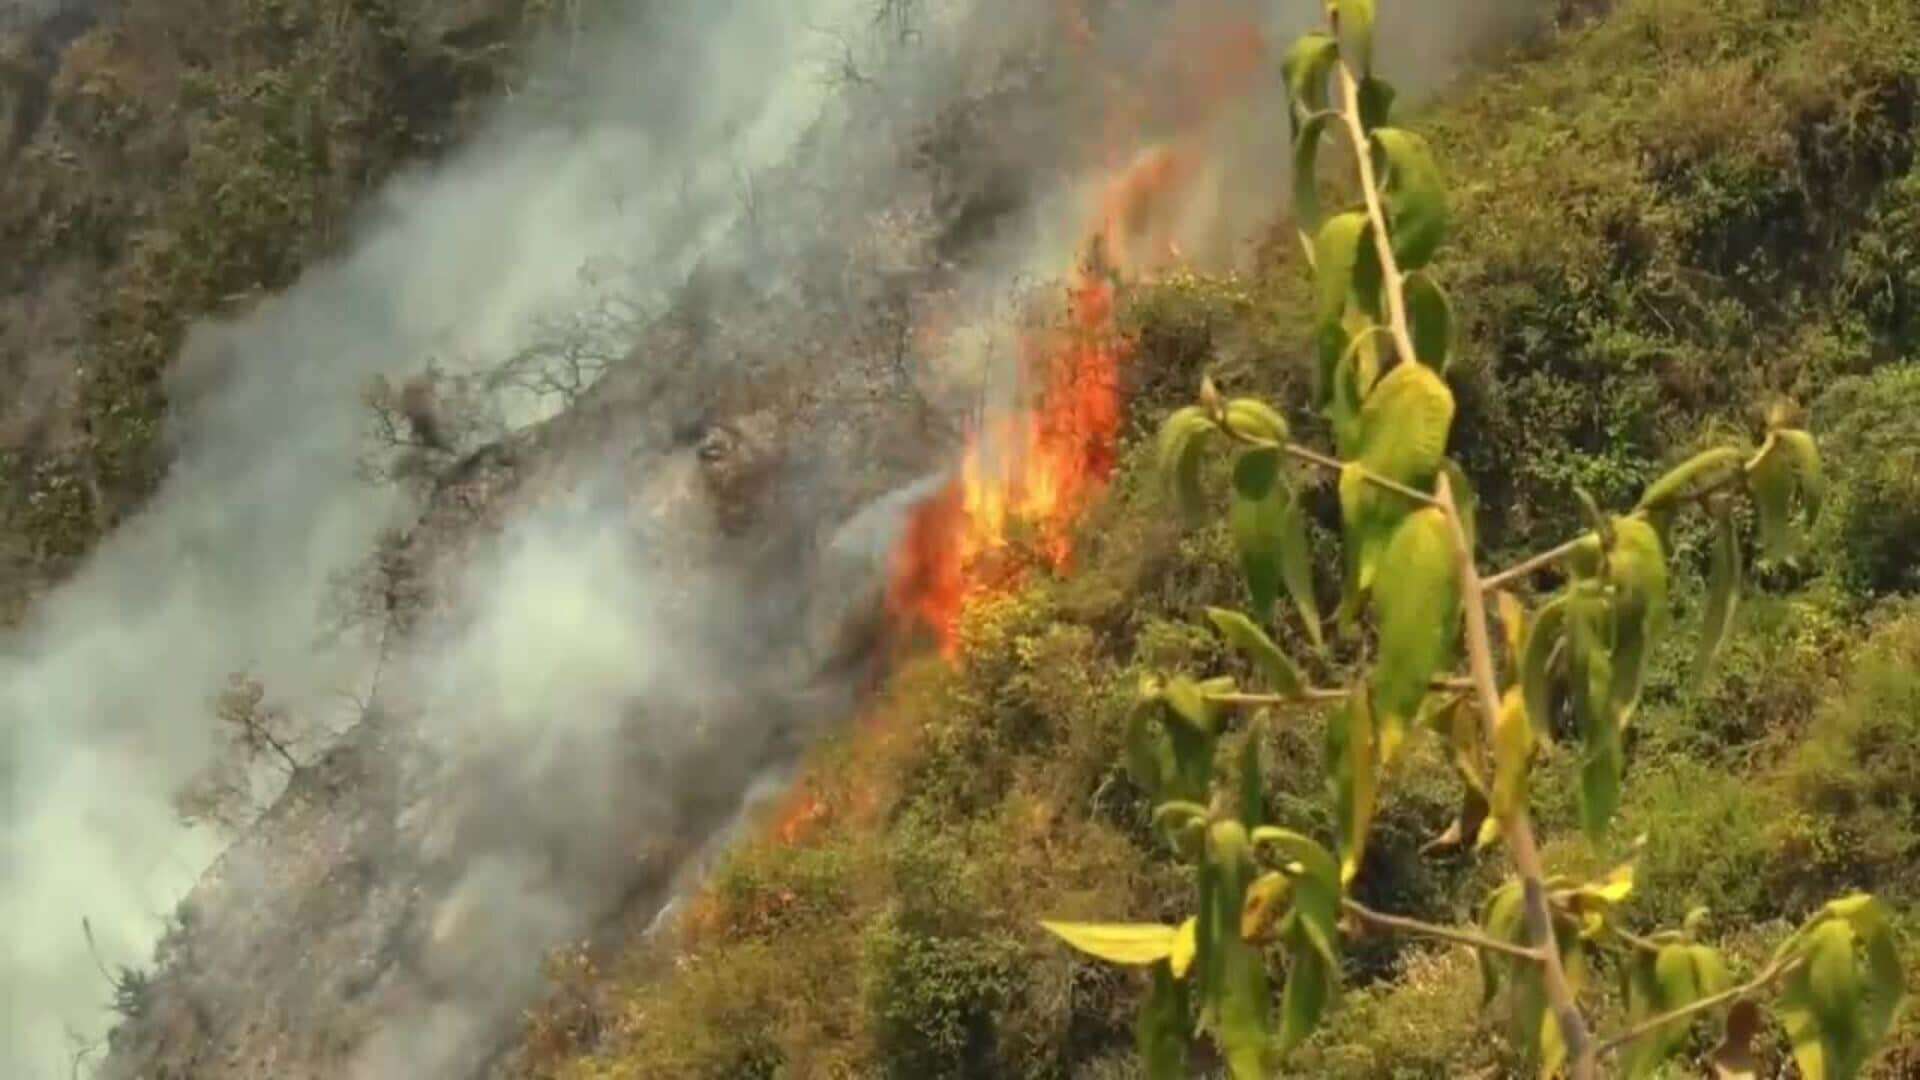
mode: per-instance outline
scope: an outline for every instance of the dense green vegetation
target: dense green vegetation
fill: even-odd
[[[1780,395],[1803,402],[1833,470],[1828,506],[1806,558],[1766,572],[1715,672],[1696,689],[1687,680],[1708,537],[1696,522],[1675,529],[1680,627],[1656,658],[1627,749],[1632,772],[1610,850],[1581,837],[1564,754],[1540,767],[1538,816],[1551,869],[1594,876],[1640,834],[1630,925],[1670,926],[1704,905],[1715,941],[1746,971],[1828,897],[1868,888],[1905,913],[1920,899],[1920,613],[1913,522],[1920,392],[1911,364],[1920,341],[1920,8],[1866,0],[1641,0],[1460,91],[1418,120],[1436,139],[1457,195],[1458,234],[1440,266],[1466,321],[1454,447],[1481,495],[1485,547],[1514,553],[1558,542],[1576,525],[1575,484],[1618,506],[1694,448],[1757,429],[1760,411]],[[1148,802],[1119,763],[1126,711],[1143,670],[1234,670],[1199,609],[1240,602],[1239,571],[1224,524],[1187,534],[1151,476],[1146,433],[1208,371],[1227,393],[1306,402],[1308,301],[1289,254],[1247,279],[1179,278],[1135,292],[1127,315],[1140,341],[1135,445],[1108,500],[1087,523],[1079,568],[973,610],[959,669],[923,661],[897,676],[864,727],[819,750],[807,782],[825,812],[798,841],[763,840],[740,848],[689,911],[678,948],[565,964],[529,1054],[551,1076],[1128,1076],[1142,979],[1080,959],[1044,937],[1033,917],[1178,921],[1188,909],[1187,884],[1148,828]],[[1505,1076],[1518,1067],[1498,1023],[1478,1010],[1478,970],[1466,951],[1383,937],[1347,949],[1343,1008],[1286,1063],[1290,1076]],[[1433,746],[1416,744],[1400,767],[1359,875],[1359,898],[1378,908],[1458,924],[1503,872],[1495,860],[1419,853],[1454,817],[1459,792]],[[1323,716],[1305,707],[1273,716],[1264,771],[1271,819],[1330,842],[1335,830],[1321,795]],[[1920,1060],[1920,1024],[1905,1020],[1875,1075],[1906,1076]],[[1338,527],[1331,488],[1315,495],[1316,530]],[[1783,1039],[1770,1027],[1758,1046],[1778,1061]]]

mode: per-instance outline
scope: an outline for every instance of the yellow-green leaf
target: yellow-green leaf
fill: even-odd
[[[1791,463],[1799,485],[1799,494],[1807,506],[1810,515],[1816,515],[1825,489],[1821,457],[1815,440],[1807,431],[1794,429],[1783,429],[1774,433],[1784,454]]]
[[[1771,560],[1789,559],[1796,553],[1797,538],[1793,520],[1792,505],[1796,486],[1796,463],[1776,432],[1769,437],[1759,453],[1747,466],[1748,486],[1754,500],[1758,519],[1761,547],[1765,557]]]
[[[1379,381],[1365,399],[1361,412],[1361,450],[1358,461],[1365,467],[1399,483],[1420,487],[1430,481],[1442,464],[1455,411],[1454,395],[1437,373],[1422,364],[1400,364]]]
[[[1169,953],[1169,965],[1172,975],[1177,979],[1183,979],[1191,966],[1197,949],[1196,940],[1197,918],[1189,917],[1177,928]]]
[[[1664,549],[1657,530],[1643,518],[1636,516],[1613,519],[1614,544],[1607,563],[1608,579],[1613,588],[1613,666],[1612,707],[1624,725],[1637,707],[1648,666],[1668,619],[1668,571]]]
[[[1329,720],[1326,732],[1329,784],[1335,801],[1341,859],[1340,880],[1343,885],[1350,883],[1358,873],[1378,798],[1378,775],[1383,756],[1374,716],[1365,687],[1354,688],[1339,715]]]
[[[1739,469],[1743,456],[1740,451],[1731,447],[1722,447],[1704,451],[1671,470],[1647,489],[1638,505],[1642,509],[1665,506],[1692,495],[1698,490],[1725,478]]]
[[[1494,815],[1504,818],[1524,806],[1527,798],[1526,782],[1534,745],[1533,726],[1528,717],[1523,695],[1518,690],[1508,690],[1503,701],[1495,731],[1495,776],[1491,799]]]
[[[1374,597],[1379,629],[1379,660],[1374,671],[1375,698],[1380,717],[1382,761],[1392,761],[1408,721],[1420,704],[1434,675],[1449,668],[1457,652],[1460,612],[1459,567],[1447,518],[1439,509],[1427,508],[1410,515],[1399,525],[1381,559],[1392,571],[1375,581]]]
[[[1300,38],[1291,46],[1283,60],[1282,69],[1292,108],[1291,113],[1296,137],[1304,123],[1314,115],[1327,109],[1329,104],[1328,76],[1338,56],[1338,44],[1331,36],[1323,34],[1309,34]]]
[[[1103,924],[1044,921],[1040,925],[1079,951],[1113,963],[1135,966],[1149,965],[1169,958],[1172,954],[1177,931],[1174,927],[1157,924]]]
[[[1729,634],[1736,618],[1744,585],[1744,571],[1737,530],[1730,508],[1724,500],[1714,500],[1711,510],[1714,521],[1708,580],[1708,599],[1693,667],[1696,686],[1704,681]]]
[[[1368,242],[1370,222],[1365,211],[1353,211],[1332,216],[1320,226],[1314,245],[1314,270],[1316,285],[1316,322],[1323,325],[1340,323],[1354,288],[1363,248]]]
[[[1827,912],[1848,922],[1863,947],[1867,963],[1865,972],[1867,1001],[1862,1017],[1868,1040],[1877,1044],[1891,1029],[1906,996],[1905,975],[1891,917],[1883,903],[1868,894],[1856,894],[1828,904]]]
[[[1331,0],[1330,6],[1335,16],[1338,33],[1340,55],[1356,68],[1358,74],[1363,75],[1371,73],[1372,65],[1376,0]]]
[[[1206,700],[1204,692],[1198,684],[1182,676],[1175,676],[1166,683],[1164,700],[1171,708],[1174,716],[1184,721],[1196,732],[1210,736],[1218,732],[1217,722],[1212,705]]]
[[[1372,141],[1380,150],[1385,166],[1385,202],[1393,250],[1403,272],[1417,269],[1429,262],[1443,241],[1447,230],[1447,199],[1443,180],[1427,139],[1413,132],[1384,126],[1372,132]]]
[[[1289,427],[1284,417],[1265,402],[1250,398],[1240,398],[1228,402],[1224,411],[1225,425],[1229,432],[1245,440],[1278,445],[1287,442]]]
[[[1162,427],[1158,443],[1158,470],[1172,499],[1189,520],[1194,520],[1204,508],[1200,488],[1199,475],[1206,436],[1218,430],[1213,421],[1200,406],[1188,406],[1174,412]]]

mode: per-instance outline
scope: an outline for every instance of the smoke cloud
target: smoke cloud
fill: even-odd
[[[7,803],[0,857],[0,919],[12,942],[1,985],[0,1074],[65,1076],[72,1038],[97,1039],[110,991],[96,964],[142,966],[172,909],[217,854],[213,837],[178,826],[169,797],[213,755],[212,700],[232,671],[247,671],[307,724],[345,729],[359,714],[342,696],[367,692],[380,635],[321,637],[335,579],[418,510],[398,489],[365,483],[363,386],[374,376],[405,378],[432,360],[455,372],[491,369],[528,346],[541,325],[590,307],[601,289],[582,269],[612,259],[636,305],[663,311],[692,276],[732,275],[742,324],[756,305],[824,286],[829,252],[884,280],[894,259],[914,268],[965,258],[958,289],[979,312],[1014,279],[1057,275],[1086,234],[1097,178],[1147,141],[1186,133],[1205,144],[1206,171],[1179,229],[1191,252],[1221,256],[1278,202],[1286,146],[1268,55],[1239,96],[1194,118],[1169,105],[1112,136],[1113,99],[1150,55],[1180,65],[1166,5],[1137,0],[1109,4],[1095,50],[1048,76],[1035,51],[1060,33],[1056,6],[1021,0],[709,0],[647,3],[554,51],[540,97],[506,104],[485,134],[442,166],[395,180],[367,206],[354,249],[242,317],[195,328],[173,377],[175,464],[160,493],[0,648],[0,777]],[[691,831],[694,848],[729,821],[758,776],[792,758],[792,742],[847,706],[850,685],[806,683],[812,642],[766,641],[765,627],[806,618],[817,577],[789,580],[714,558],[704,526],[661,537],[633,519],[635,504],[671,503],[692,458],[668,447],[590,449],[579,494],[531,508],[458,568],[443,616],[398,651],[386,676],[396,714],[419,717],[422,786],[467,787],[479,802],[512,791],[505,813],[457,800],[401,827],[449,877],[424,954],[437,995],[374,1033],[354,1061],[356,1078],[461,1076],[480,1031],[538,988],[538,956],[620,885],[605,866],[637,830]],[[904,145],[952,106],[1007,86],[1031,95],[982,137],[975,188],[1012,176],[1008,211],[985,242],[972,243]],[[1430,86],[1523,5],[1487,3],[1468,15],[1407,7],[1386,18],[1388,52]],[[894,498],[826,547],[843,595],[869,584],[903,503]],[[1280,43],[1315,18],[1319,4],[1194,3]],[[627,389],[746,376],[708,348],[709,369],[673,370],[644,350],[609,380]],[[821,231],[887,208],[907,218],[900,248]],[[546,419],[556,401],[529,397],[508,404],[515,427]],[[819,461],[846,465],[822,431]],[[789,477],[801,504],[824,488]],[[911,34],[874,16],[878,8],[912,22]],[[740,678],[765,660],[765,680]]]

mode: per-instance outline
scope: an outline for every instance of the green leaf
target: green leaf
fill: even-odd
[[[1209,831],[1208,861],[1214,875],[1214,935],[1207,988],[1212,993],[1217,1035],[1228,1060],[1230,1073],[1238,1080],[1264,1077],[1272,1041],[1271,994],[1265,964],[1258,950],[1246,942],[1237,931],[1244,911],[1245,896],[1255,876],[1248,831],[1237,821],[1217,821]]]
[[[1379,661],[1374,670],[1374,690],[1380,717],[1382,761],[1392,761],[1409,721],[1427,693],[1428,685],[1436,674],[1450,668],[1457,653],[1461,603],[1458,566],[1449,522],[1440,510],[1427,507],[1402,520],[1381,558],[1393,572],[1375,582],[1374,601],[1378,621]]]
[[[1712,543],[1708,581],[1708,600],[1693,666],[1695,686],[1704,682],[1730,633],[1738,612],[1744,584],[1744,571],[1736,525],[1729,506],[1724,500],[1715,500],[1711,509],[1715,529]]]
[[[1265,801],[1261,759],[1261,748],[1264,732],[1263,726],[1257,718],[1248,726],[1241,750],[1239,765],[1241,823],[1250,831],[1265,824]]]
[[[1367,396],[1361,409],[1361,465],[1394,481],[1416,487],[1427,485],[1442,464],[1455,410],[1454,395],[1435,371],[1423,365],[1402,363],[1385,375]]]
[[[1808,508],[1809,516],[1817,516],[1824,491],[1824,481],[1821,457],[1816,441],[1807,431],[1794,429],[1783,429],[1775,432],[1782,451],[1791,463],[1799,484],[1799,493]]]
[[[1156,687],[1149,692],[1143,684],[1143,693],[1130,709],[1126,732],[1126,762],[1129,773],[1136,783],[1152,797],[1157,797],[1178,771],[1174,750],[1160,721],[1165,706]]]
[[[1359,869],[1378,799],[1378,773],[1383,755],[1367,690],[1362,685],[1350,693],[1340,714],[1329,721],[1326,731],[1327,759],[1330,770],[1328,782],[1335,803],[1341,859],[1340,880],[1344,886],[1354,879]]]
[[[1218,724],[1215,712],[1199,685],[1184,676],[1175,676],[1166,683],[1165,701],[1171,708],[1174,716],[1183,721],[1195,731],[1210,737],[1218,732]]]
[[[1477,531],[1478,497],[1469,477],[1452,458],[1443,458],[1441,472],[1446,477],[1467,542],[1469,550],[1477,550]]]
[[[1815,928],[1807,939],[1806,999],[1814,1014],[1836,1073],[1843,1064],[1855,1068],[1863,1062],[1868,1048],[1863,1043],[1859,1022],[1866,992],[1855,962],[1856,937],[1850,924],[1843,920],[1831,920]]]
[[[1638,704],[1648,665],[1666,625],[1668,610],[1668,571],[1665,552],[1658,533],[1643,517],[1615,517],[1612,529],[1614,544],[1607,563],[1608,580],[1613,589],[1613,668],[1612,707],[1622,724],[1628,722]]]
[[[1405,497],[1386,490],[1368,480],[1363,466],[1350,464],[1342,468],[1338,484],[1344,527],[1342,553],[1346,570],[1345,593],[1340,614],[1343,625],[1357,619],[1363,597],[1371,590],[1380,559],[1401,521],[1415,505]]]
[[[1796,554],[1797,538],[1792,515],[1792,503],[1796,487],[1796,464],[1777,433],[1771,434],[1760,452],[1747,466],[1748,485],[1756,506],[1762,552],[1768,560],[1787,560]]]
[[[1363,130],[1370,132],[1387,124],[1397,93],[1391,85],[1379,79],[1369,76],[1361,79],[1358,88],[1359,108]]]
[[[1483,909],[1480,925],[1484,933],[1496,941],[1526,945],[1524,922],[1524,896],[1521,882],[1515,878],[1504,883],[1490,894]],[[1502,978],[1513,960],[1481,949],[1478,953],[1482,977],[1482,1006],[1491,1003],[1499,990]]]
[[[1616,624],[1604,592],[1596,583],[1581,583],[1570,593],[1567,617],[1569,632],[1569,673],[1575,708],[1582,730],[1581,782],[1578,802],[1582,826],[1592,840],[1600,839],[1617,808],[1624,760],[1619,719],[1613,706],[1614,662],[1612,632]]]
[[[1372,64],[1376,0],[1331,0],[1330,5],[1337,21],[1340,54],[1356,67],[1358,75],[1371,74]]]
[[[1102,924],[1043,921],[1041,926],[1079,951],[1113,963],[1134,966],[1144,966],[1164,960],[1171,956],[1177,928],[1158,924]]]
[[[1188,1043],[1192,1034],[1188,987],[1166,964],[1154,967],[1152,990],[1136,1022],[1137,1047],[1149,1080],[1182,1080],[1187,1074]]]
[[[1291,950],[1291,960],[1283,993],[1281,1027],[1276,1048],[1276,1053],[1285,1054],[1297,1047],[1311,1035],[1326,1012],[1335,992],[1335,977],[1318,951],[1308,946]]]
[[[1702,452],[1670,471],[1647,489],[1638,505],[1639,509],[1662,507],[1691,496],[1701,488],[1722,480],[1740,468],[1743,456],[1740,451],[1731,447],[1722,447]]]
[[[1325,112],[1313,115],[1302,125],[1296,124],[1292,177],[1292,201],[1295,226],[1310,259],[1317,259],[1312,238],[1322,225],[1323,218],[1319,195],[1318,172],[1318,155],[1327,125],[1335,117]]]
[[[1175,503],[1191,522],[1205,510],[1198,480],[1206,437],[1219,429],[1201,406],[1186,406],[1174,412],[1162,427],[1157,447],[1158,471]]]
[[[1403,289],[1410,331],[1418,361],[1438,371],[1446,371],[1456,338],[1454,316],[1449,296],[1426,271],[1418,271],[1404,277]]]
[[[1279,479],[1280,450],[1265,447],[1242,453],[1235,463],[1228,523],[1247,584],[1252,610],[1263,620],[1270,618],[1282,583],[1282,561],[1292,494]]]
[[[1371,134],[1372,143],[1380,150],[1386,169],[1384,188],[1388,226],[1394,253],[1402,271],[1416,270],[1428,263],[1445,239],[1448,223],[1447,197],[1443,179],[1427,139],[1413,132],[1384,126]]]
[[[1268,635],[1242,613],[1220,608],[1207,608],[1206,615],[1225,639],[1247,657],[1274,692],[1291,697],[1302,696],[1305,681],[1298,668],[1279,648]]]
[[[1370,222],[1365,211],[1352,211],[1333,216],[1320,226],[1314,245],[1314,270],[1316,286],[1316,324],[1323,326],[1340,322],[1354,289],[1363,248],[1367,247]]]
[[[1672,944],[1661,947],[1655,955],[1636,949],[1630,962],[1629,1020],[1636,1024],[1684,1008],[1700,999],[1731,987],[1731,979],[1717,951],[1707,946]],[[1682,1018],[1658,1026],[1631,1045],[1626,1061],[1627,1076],[1633,1080],[1650,1076],[1659,1064],[1683,1046],[1692,1024],[1692,1018]]]
[[[1306,509],[1297,494],[1290,491],[1279,522],[1278,544],[1278,558],[1281,580],[1298,613],[1307,636],[1317,651],[1324,652],[1326,648],[1321,624],[1321,617],[1315,594],[1311,551],[1308,544]]]
[[[1554,660],[1566,642],[1566,618],[1570,605],[1568,597],[1563,594],[1541,607],[1528,631],[1520,663],[1520,678],[1527,714],[1543,739],[1549,737],[1553,704],[1551,691]]]
[[[1867,964],[1866,976],[1867,1004],[1861,1015],[1869,1044],[1877,1044],[1891,1030],[1906,995],[1904,970],[1891,918],[1884,904],[1870,895],[1857,894],[1828,904],[1827,912],[1847,921],[1864,947]]]
[[[1289,94],[1294,136],[1298,137],[1302,130],[1302,125],[1329,106],[1328,76],[1338,56],[1338,44],[1330,35],[1310,34],[1299,38],[1288,51],[1282,63],[1283,76]]]
[[[1277,445],[1286,443],[1288,437],[1289,425],[1283,416],[1264,402],[1251,398],[1240,398],[1228,402],[1224,410],[1224,419],[1227,430],[1242,439]]]

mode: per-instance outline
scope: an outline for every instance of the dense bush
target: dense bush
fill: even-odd
[[[1829,434],[1839,468],[1817,545],[1845,587],[1864,597],[1920,590],[1920,480],[1920,359],[1886,368],[1870,376],[1842,379],[1819,400],[1814,416]]]

